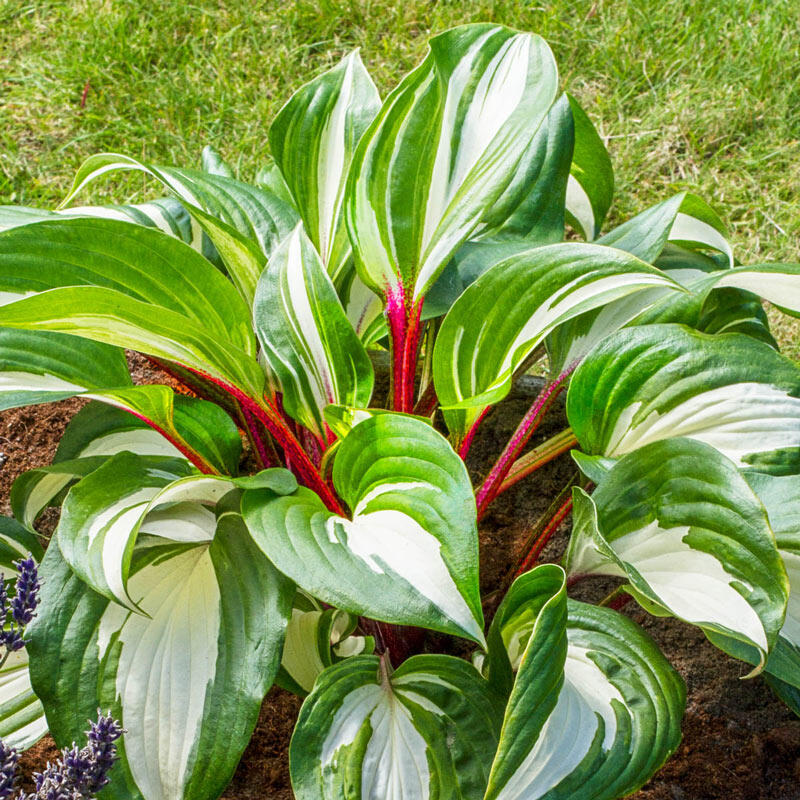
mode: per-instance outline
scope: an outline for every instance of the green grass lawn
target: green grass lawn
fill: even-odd
[[[616,221],[690,186],[712,203],[730,225],[738,259],[800,261],[800,44],[797,0],[439,0],[273,0],[269,2],[160,0],[0,0],[0,202],[50,206],[61,200],[79,163],[90,153],[107,150],[129,153],[157,163],[194,164],[206,142],[214,145],[247,177],[268,158],[266,130],[273,115],[295,88],[357,46],[383,93],[423,56],[429,35],[462,22],[489,20],[540,33],[550,42],[560,66],[563,84],[581,100],[607,140],[616,171],[617,195],[612,215]],[[781,321],[778,331],[786,352],[800,358],[798,326]],[[128,178],[125,186],[116,185],[116,200],[141,189],[140,180]],[[93,199],[105,198],[115,187],[97,185]]]

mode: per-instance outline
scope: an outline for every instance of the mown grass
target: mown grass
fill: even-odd
[[[730,225],[737,255],[742,260],[800,261],[800,45],[797,0],[439,0],[272,0],[268,2],[194,0],[0,0],[0,202],[50,206],[62,198],[82,158],[102,150],[130,153],[158,163],[194,164],[204,143],[214,144],[247,177],[268,158],[266,130],[274,113],[295,88],[357,45],[383,93],[423,56],[429,35],[462,22],[489,20],[540,33],[550,42],[560,65],[563,84],[583,102],[608,142],[616,170],[617,196],[612,217],[619,220],[683,188],[692,187],[714,205]],[[797,325],[782,323],[778,331],[787,352],[800,358]],[[140,189],[129,183],[94,189],[94,199]]]

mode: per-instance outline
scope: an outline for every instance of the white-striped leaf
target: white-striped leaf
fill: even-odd
[[[313,689],[317,677],[328,667],[344,658],[371,654],[374,648],[374,640],[369,636],[353,635],[358,621],[356,617],[346,612],[332,608],[324,609],[314,599],[302,592],[298,591],[287,628],[281,663],[281,669],[275,681],[282,687],[304,697]]]
[[[740,334],[709,336],[679,325],[650,325],[623,330],[605,339],[578,368],[571,381],[567,403],[567,415],[584,452],[616,458],[649,443],[671,437],[686,436],[714,446],[741,467],[755,467],[768,471],[783,472],[800,466],[800,368],[762,342]]]
[[[747,480],[765,506],[786,571],[789,583],[789,597],[785,619],[776,645],[768,657],[765,668],[765,676],[770,676],[794,690],[786,689],[789,695],[800,693],[800,481],[796,475],[778,477],[761,473],[751,473],[746,475]],[[732,655],[753,664],[759,664],[759,654],[744,644],[732,639],[713,634],[709,637],[716,645]],[[800,714],[790,697],[786,698],[780,689],[776,693]]]
[[[345,438],[354,427],[364,421],[376,416],[399,413],[390,410],[379,408],[358,408],[335,405],[330,405],[324,411],[325,421],[336,436],[341,439]],[[432,424],[429,418],[416,415],[404,415],[410,416],[427,424]]]
[[[351,520],[328,511],[315,493],[301,487],[294,495],[279,497],[270,492],[245,492],[241,509],[251,533],[277,568],[310,594],[340,609],[388,622],[426,627],[483,642],[482,617],[478,588],[476,509],[467,469],[444,438],[429,425],[407,415],[387,414],[370,418],[354,427],[339,447],[333,469],[333,484],[352,512]]]
[[[162,459],[154,461],[122,451],[78,482],[70,491],[63,504],[57,534],[60,550],[74,572],[95,591],[133,611],[140,612],[127,587],[133,554],[139,534],[147,534],[175,542],[193,543],[211,540],[216,523],[214,511],[219,500],[238,485],[237,479],[197,474],[184,463],[175,461],[165,465]],[[292,492],[296,486],[294,478],[285,470],[267,470],[253,478],[243,478],[244,485],[267,486],[274,492]]]
[[[119,170],[137,170],[155,178],[176,196],[212,241],[231,277],[245,300],[251,302],[259,275],[274,248],[299,221],[295,210],[271,192],[219,174],[171,167],[156,167],[123,155],[106,153],[93,156],[86,160],[79,170],[65,204],[93,180]]]
[[[492,24],[461,26],[431,39],[429,55],[387,98],[374,122],[363,136],[354,157],[346,198],[347,223],[359,273],[369,287],[403,307],[418,301],[459,246],[480,229],[484,217],[512,183],[521,162],[557,95],[557,71],[552,54],[543,39]],[[522,195],[530,187],[520,185]]]
[[[551,372],[557,375],[568,365],[584,357],[600,341],[626,325],[662,322],[677,322],[700,327],[700,319],[709,291],[707,273],[721,269],[722,265],[701,254],[669,243],[678,221],[708,208],[698,197],[682,193],[645,211],[596,240],[596,244],[602,244],[626,251],[648,263],[652,263],[688,290],[677,294],[669,290],[655,289],[622,298],[572,320],[553,333],[547,341]],[[713,237],[701,237],[702,230],[698,230],[696,241],[683,241],[684,245],[695,247],[718,246]],[[730,251],[728,247],[724,266],[728,266]],[[684,236],[690,236],[689,226],[684,226]]]
[[[124,354],[119,348],[96,342],[51,332],[19,330],[0,328],[0,410],[65,399],[79,394],[106,389],[119,389],[132,386],[131,380]]]
[[[1,326],[71,333],[102,342],[132,348],[200,370],[259,396],[265,379],[254,357],[256,346],[250,323],[250,310],[229,282],[209,262],[186,245],[155,230],[111,220],[89,219],[65,219],[19,227],[0,233],[0,289],[7,304],[0,307]]]
[[[233,168],[224,160],[220,152],[209,145],[205,145],[201,153],[201,162],[202,170],[207,173],[233,179],[234,175]]]
[[[327,669],[318,679],[313,691],[304,703],[290,747],[290,765],[293,790],[297,800],[349,800],[354,797],[387,800],[481,799],[498,734],[503,702],[469,663],[446,655],[421,655],[405,661],[395,672],[376,656],[356,657]]]
[[[785,615],[789,582],[763,507],[731,461],[703,442],[680,438],[655,442],[621,458],[600,482],[592,498],[578,488],[572,492],[575,505],[574,529],[566,559],[569,574],[607,574],[626,578],[635,597],[649,610],[674,615],[707,631],[732,637],[757,649],[760,668],[774,646]]]
[[[9,747],[24,750],[36,743],[48,730],[43,708],[31,686],[28,665],[28,656],[26,648],[8,653],[0,652],[4,662],[0,669],[0,738]],[[0,572],[10,595],[14,593],[14,583],[18,573],[13,562],[32,556],[38,563],[44,553],[36,537],[14,520],[0,515]]]
[[[54,541],[48,549],[42,565],[42,598],[40,614],[31,627],[30,657],[32,685],[45,706],[51,731],[60,747],[79,739],[87,718],[99,707],[110,710],[127,731],[119,744],[120,760],[111,773],[112,782],[106,793],[117,800],[215,800],[230,779],[256,724],[261,703],[278,669],[293,589],[254,545],[237,515],[226,513],[209,532],[208,541],[198,544],[175,544],[154,538],[136,552],[129,585],[132,595],[144,614],[136,614],[97,594],[72,573]]]
[[[537,248],[507,258],[487,271],[461,295],[443,321],[434,350],[433,373],[436,390],[450,431],[459,440],[485,407],[502,399],[508,393],[514,371],[554,328],[582,313],[624,296],[651,289],[682,291],[679,286],[654,268],[621,251],[596,245],[566,243]]]
[[[299,210],[306,230],[332,280],[336,283],[350,255],[350,244],[344,223],[343,206],[345,184],[352,157],[359,140],[380,109],[380,96],[355,49],[335,66],[298,89],[278,113],[269,129],[270,149]]]
[[[70,421],[60,441],[52,465],[26,471],[15,480],[10,495],[11,508],[16,518],[31,529],[36,518],[48,505],[57,504],[64,491],[73,483],[96,469],[110,457],[124,451],[153,458],[161,457],[167,462],[174,459],[186,460],[185,456],[167,438],[138,416],[103,402],[92,402],[81,409]],[[241,442],[238,431],[229,418],[216,405],[175,395],[171,415],[160,422],[160,428],[171,426],[175,428],[175,437],[210,464],[214,464],[223,474],[235,474],[241,452]],[[136,387],[149,390],[157,387]]]
[[[39,221],[57,219],[61,216],[78,217],[96,217],[120,220],[158,229],[183,241],[206,255],[213,255],[204,251],[201,235],[201,229],[193,224],[191,218],[184,207],[174,198],[160,198],[145,203],[128,205],[83,206],[53,211],[36,208],[17,206],[0,206],[0,231],[13,227]]]
[[[589,117],[574,97],[568,95],[574,123],[574,151],[566,193],[566,206],[567,216],[587,240],[591,241],[598,236],[603,222],[612,202],[614,187],[614,178],[613,169],[609,155],[603,142]]]
[[[558,243],[563,240],[565,219],[565,201],[574,141],[574,127],[569,101],[566,95],[562,95],[552,106],[520,162],[509,186],[495,204],[485,213],[480,231],[471,239],[482,241],[517,241],[523,238],[529,245]]]
[[[561,800],[610,800],[627,795],[644,784],[678,746],[685,699],[684,683],[643,630],[615,611],[566,600],[563,571],[552,565],[545,565],[518,578],[507,595],[495,627],[494,643],[517,672],[507,708],[485,800],[532,800],[557,797]]]
[[[367,406],[372,393],[373,369],[367,353],[345,314],[330,278],[326,272],[312,243],[299,225],[273,253],[268,270],[264,271],[257,287],[253,309],[255,329],[262,347],[262,355],[277,380],[284,407],[292,417],[313,431],[324,442],[328,438],[323,417],[324,408],[331,403],[352,406]]]
[[[727,255],[729,267],[734,265],[733,252],[731,246],[727,239],[727,232],[724,224],[714,210],[701,198],[692,194],[687,194],[682,203],[678,214],[670,230],[669,240],[690,248],[710,248]]]

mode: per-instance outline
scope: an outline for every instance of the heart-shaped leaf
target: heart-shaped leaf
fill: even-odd
[[[762,505],[731,461],[710,446],[684,437],[659,441],[641,448],[619,460],[601,480],[593,496],[574,488],[574,529],[565,563],[570,574],[608,574],[626,578],[635,597],[649,610],[674,615],[707,631],[732,637],[756,649],[760,667],[774,646],[783,622],[789,590],[786,573]]]
[[[506,597],[490,637],[490,647],[503,649],[496,659],[505,657],[516,672],[485,800],[532,800],[555,797],[565,800],[612,800],[630,793],[647,781],[678,745],[685,698],[685,685],[651,640],[635,624],[615,611],[566,600],[563,571],[552,565],[543,565],[517,579]]]
[[[655,441],[671,437],[687,436],[714,446],[741,467],[756,466],[761,470],[785,471],[800,466],[800,368],[768,346],[740,333],[713,337],[676,325],[651,325],[623,330],[607,338],[584,360],[573,375],[567,401],[567,415],[585,453],[617,457]]]
[[[111,774],[112,782],[106,793],[118,800],[215,800],[230,779],[253,730],[264,697],[278,669],[293,589],[254,545],[238,515],[227,513],[211,523],[206,542],[177,543],[155,536],[137,546],[129,584],[131,595],[145,614],[137,614],[97,594],[73,574],[55,542],[48,549],[41,570],[43,588],[40,613],[30,630],[31,675],[34,688],[46,707],[51,731],[61,747],[79,738],[86,719],[100,707],[109,710],[127,729],[119,744],[120,761]]]
[[[302,487],[293,495],[278,497],[272,492],[245,492],[241,509],[251,533],[277,568],[310,594],[338,608],[388,622],[420,626],[464,636],[483,644],[482,617],[478,588],[476,508],[466,467],[443,437],[425,422],[401,414],[384,414],[362,421],[351,430],[337,452],[333,473],[334,486],[353,512],[351,520],[329,512],[316,494]]]
[[[405,661],[395,673],[376,656],[357,656],[324,671],[303,706],[289,750],[293,790],[297,800],[348,800],[353,797],[420,800],[448,797],[454,800],[481,800],[499,730],[503,701],[469,663],[446,655],[421,655]]]

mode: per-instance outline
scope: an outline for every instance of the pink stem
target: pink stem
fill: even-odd
[[[515,578],[532,568],[535,564],[538,557],[551,537],[572,509],[572,499],[570,496],[559,508],[538,537],[515,573]]]
[[[149,418],[133,411],[126,409],[130,413],[137,418],[141,420],[164,437],[177,449],[201,472],[205,474],[219,474],[217,470],[199,454],[188,446],[184,441],[173,436]]]
[[[576,365],[571,365],[553,381],[545,386],[521,421],[499,458],[476,494],[476,502],[478,510],[478,520],[482,518],[488,506],[497,495],[503,481],[524,448],[539,425],[542,419],[564,387],[566,382]]]
[[[414,406],[414,385],[416,374],[416,366],[421,330],[420,320],[422,309],[422,301],[407,307],[404,287],[400,285],[397,290],[388,292],[386,313],[391,335],[393,368],[392,373],[393,395],[393,407],[395,411],[411,413]]]
[[[468,454],[475,436],[481,423],[491,409],[491,406],[487,406],[480,414],[467,433],[459,449],[458,453],[462,460],[466,460]]]
[[[271,457],[269,452],[258,428],[258,422],[251,412],[247,408],[242,408],[242,413],[244,421],[247,427],[249,437],[256,451],[262,469],[278,466]]]
[[[342,516],[347,515],[338,498],[323,478],[292,432],[288,429],[277,410],[268,405],[261,405],[235,386],[221,381],[203,372],[192,370],[223,388],[241,404],[243,412],[249,412],[262,423],[284,450],[287,462],[291,464],[302,482],[318,494],[330,511]]]

